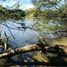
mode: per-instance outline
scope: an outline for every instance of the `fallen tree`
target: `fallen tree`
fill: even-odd
[[[18,54],[23,53],[34,51],[38,51],[41,50],[37,45],[33,44],[34,45],[30,45],[19,48],[13,49],[11,49],[1,54],[0,53],[0,58],[2,58],[8,56],[13,56]]]
[[[32,52],[32,51],[43,51],[44,50],[44,51],[53,52],[54,53],[56,50],[58,52],[60,51],[61,54],[62,52],[65,53],[62,55],[67,54],[67,49],[66,48],[67,48],[67,46],[62,46],[62,45],[45,45],[45,46],[42,46],[42,47],[35,44],[29,45],[20,48],[12,49],[1,54],[0,54],[0,58],[6,58],[6,57],[11,57],[18,54],[21,54],[21,53]],[[43,47],[43,48],[42,47]],[[61,50],[62,49],[62,50]],[[55,50],[55,51],[54,50]]]

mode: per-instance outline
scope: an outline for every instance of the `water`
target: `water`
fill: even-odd
[[[12,48],[22,47],[26,45],[29,45],[29,44],[37,44],[38,43],[38,37],[37,37],[38,33],[32,29],[31,29],[34,24],[36,23],[36,21],[32,21],[33,20],[25,19],[24,21],[23,20],[14,21],[14,20],[6,20],[6,21],[4,21],[5,23],[2,23],[2,24],[5,24],[6,23],[8,27],[11,27],[8,29],[8,28],[5,26],[4,25],[1,25],[1,28],[3,28],[5,31],[9,39],[8,43],[9,43]],[[46,39],[52,40],[55,39],[58,36],[54,34],[52,34],[52,32],[51,31],[48,32],[48,31],[46,31],[46,30],[44,31],[44,35]],[[23,27],[21,26],[22,25],[24,24],[27,28],[25,29],[25,28],[19,28],[19,27]],[[67,40],[67,38],[64,38],[63,41]],[[2,33],[3,38],[5,36],[3,35],[4,33]],[[61,42],[61,38],[59,38]],[[13,38],[12,35],[15,37]],[[9,29],[11,30],[9,31]],[[10,33],[10,31],[12,32]],[[47,24],[50,25],[50,24]],[[12,35],[11,34],[12,33]],[[2,21],[3,22],[3,21]],[[17,27],[18,27],[18,28]],[[30,27],[30,28],[29,28]],[[19,28],[19,29],[18,28]],[[15,39],[14,38],[15,38]],[[66,44],[67,44],[67,43]]]
[[[34,22],[29,20],[27,20],[25,19],[23,22],[22,20],[16,22],[15,21],[8,20],[4,21],[5,23],[3,23],[4,24],[6,23],[8,27],[11,27],[8,29],[6,26],[3,25],[1,25],[1,28],[3,28],[5,31],[9,39],[8,39],[9,41],[8,42],[12,48],[22,47],[26,45],[29,45],[29,44],[35,44],[38,43],[38,38],[36,36],[37,36],[37,32],[31,29],[27,28],[26,29],[21,28],[19,31],[17,27],[23,27],[20,24],[17,23],[21,23],[21,24],[24,23],[26,27],[27,26],[27,27],[31,27],[33,25]],[[12,37],[13,34],[14,38]],[[9,30],[10,29],[10,31]],[[11,31],[11,33],[10,32]],[[12,35],[11,34],[12,33]],[[14,39],[15,38],[15,39]]]
[[[22,47],[26,45],[29,45],[29,44],[37,44],[38,43],[38,37],[37,36],[38,35],[38,32],[37,32],[32,29],[31,29],[32,27],[35,24],[36,21],[32,21],[28,19],[25,19],[24,21],[20,20],[19,21],[8,20],[4,21],[5,23],[3,23],[0,25],[1,28],[3,28],[3,29],[6,33],[8,37],[8,42],[11,48],[18,48],[18,47]],[[64,38],[62,37],[62,39],[61,38],[58,39],[53,41],[53,44],[60,44],[60,45],[63,44],[63,45],[67,45],[67,37]],[[56,35],[52,34],[52,32],[50,31],[49,32],[45,30],[44,34],[45,38],[49,39],[49,40],[52,40],[56,38]],[[21,65],[19,58],[17,56],[14,56],[12,58],[15,64]],[[27,60],[27,58],[29,58],[29,57],[27,57],[27,55],[31,55],[33,52],[31,54],[30,53],[22,54],[22,56],[24,60]],[[21,25],[23,25],[23,22],[25,26],[27,26],[27,28],[21,28],[22,26]],[[6,26],[7,25],[10,28],[8,29]],[[4,35],[4,33],[2,33],[2,37],[4,37],[3,35]],[[28,59],[28,61],[32,61],[30,59]],[[0,51],[2,51],[2,49],[0,48]],[[13,34],[11,35],[11,33]],[[9,30],[11,30],[9,31]],[[11,31],[11,33],[10,32]],[[12,35],[14,35],[12,36]],[[2,21],[3,22],[3,21]],[[5,23],[6,23],[6,24]],[[4,25],[3,25],[4,24]],[[50,25],[50,24],[49,25]],[[52,25],[52,24],[51,25]],[[30,28],[29,27],[30,27]],[[18,29],[19,28],[19,29]],[[13,37],[14,36],[14,37]],[[1,60],[0,61],[1,61]]]

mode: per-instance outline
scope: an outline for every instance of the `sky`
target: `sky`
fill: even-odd
[[[0,0],[0,4],[1,4],[5,7],[9,9],[11,7],[16,3],[19,1],[21,3],[19,4],[23,3],[22,4],[20,7],[20,9],[25,10],[30,8],[34,8],[34,6],[31,1],[31,0],[5,0],[7,1]],[[63,4],[63,0],[62,0],[60,4],[58,5]],[[15,8],[17,6],[15,5],[13,8]]]
[[[34,8],[33,4],[32,4],[31,0],[21,0],[23,4],[24,5],[22,5],[24,9],[33,8]]]
[[[34,8],[34,6],[31,1],[32,0],[5,0],[7,1],[0,0],[0,4],[1,4],[5,7],[6,7],[10,8],[11,7],[16,3],[19,1],[22,5],[21,4],[20,9],[26,10],[24,9]]]

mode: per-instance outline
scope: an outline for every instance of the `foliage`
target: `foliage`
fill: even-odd
[[[25,9],[26,17],[30,18],[28,17],[30,17],[31,20],[33,17],[34,12],[35,14],[35,9],[31,8],[26,10]]]
[[[25,17],[25,12],[23,10],[15,9],[9,10],[3,7],[2,6],[1,4],[0,7],[0,20],[11,19],[16,19],[14,20],[21,19],[23,17]]]
[[[67,26],[67,4],[65,3],[64,5],[60,4],[59,3],[63,0],[32,0],[32,2],[34,5],[36,9],[34,15],[34,17],[37,17],[41,19],[42,20],[44,21],[39,22],[42,23],[42,26],[43,27],[43,25],[45,25],[45,23],[47,23],[49,25],[48,23],[50,23],[48,22],[52,23],[55,23],[55,25],[57,21],[58,23],[56,26],[48,26],[50,30],[51,29],[52,29],[56,30],[57,28],[57,30],[61,28],[62,30],[62,28],[66,28]],[[53,22],[50,22],[52,20],[53,20]],[[44,28],[41,30],[46,29]],[[59,4],[59,5],[58,6],[58,4]],[[38,24],[39,24],[40,23],[38,23]],[[59,26],[58,27],[58,25],[59,25]],[[60,25],[61,25],[61,26],[60,27]],[[45,26],[44,27],[47,27]]]
[[[45,6],[47,8],[51,8],[57,5],[61,0],[32,0],[33,4],[37,7],[36,8],[40,10],[41,9],[45,9]]]

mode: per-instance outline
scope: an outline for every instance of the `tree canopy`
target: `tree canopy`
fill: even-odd
[[[13,9],[11,10],[6,8],[1,5],[0,6],[0,20],[10,19],[14,19],[16,20],[19,19],[23,19],[21,18],[26,16],[24,15],[26,15],[24,11],[19,9]]]
[[[66,22],[67,22],[67,2],[65,0],[32,0],[32,2],[34,5],[35,6],[36,10],[35,10],[34,17],[38,17],[44,20],[44,22],[47,22],[48,24],[49,20],[53,20],[53,23],[55,23],[56,21],[58,21],[58,24],[62,25],[61,28],[64,28],[67,27],[67,23]],[[61,2],[63,2],[63,4]],[[58,27],[57,25],[56,27]],[[46,20],[47,20],[47,21]],[[55,28],[55,27],[54,28]]]
[[[35,5],[37,9],[42,9],[56,7],[54,6],[58,5],[58,3],[62,0],[32,0],[33,4]]]

